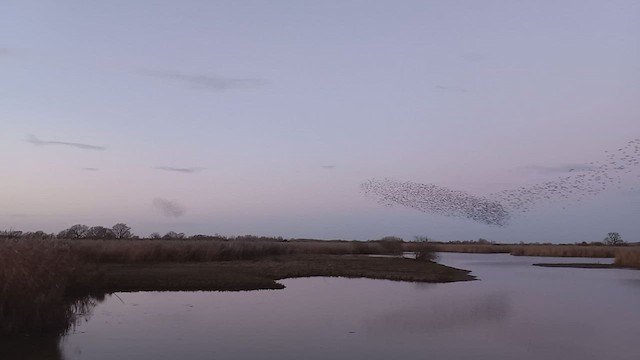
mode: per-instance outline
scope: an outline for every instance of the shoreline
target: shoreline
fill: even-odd
[[[553,268],[572,268],[595,269],[617,269],[640,270],[636,268],[622,266],[614,264],[590,263],[534,263],[533,266]]]

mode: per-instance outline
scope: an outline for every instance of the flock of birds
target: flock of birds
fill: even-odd
[[[362,189],[366,195],[376,196],[381,204],[388,206],[399,205],[415,209],[423,212],[446,216],[463,217],[491,225],[504,226],[510,217],[510,212],[499,202],[488,199],[484,197],[476,196],[460,191],[431,184],[426,184],[388,179],[371,179],[361,184]]]
[[[622,147],[614,151],[605,151],[606,157],[605,161],[595,161],[567,170],[566,175],[543,183],[506,190],[484,196],[479,196],[432,184],[426,184],[388,179],[370,179],[360,185],[365,195],[377,198],[380,204],[388,206],[399,205],[432,214],[465,218],[482,223],[501,227],[506,225],[514,214],[529,212],[539,201],[552,201],[558,199],[574,199],[579,202],[583,197],[598,194],[613,186],[620,188],[623,183],[623,178],[629,174],[640,164],[640,137],[628,142]]]

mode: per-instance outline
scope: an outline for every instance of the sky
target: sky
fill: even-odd
[[[329,239],[375,239],[392,235],[410,240],[419,235],[445,241],[483,238],[501,242],[573,242],[602,240],[609,231],[619,232],[626,241],[640,241],[640,166],[633,166],[634,152],[624,172],[618,170],[616,184],[584,197],[540,198],[525,212],[515,211],[505,227],[403,205],[386,206],[362,191],[361,184],[373,178],[432,185],[479,197],[553,182],[576,171],[589,175],[591,166],[607,163],[609,155],[640,136],[640,2],[634,1],[209,1],[200,0],[76,1],[0,0],[0,229],[57,232],[76,223],[108,226],[124,221],[140,236],[171,230],[188,234],[259,235]]]

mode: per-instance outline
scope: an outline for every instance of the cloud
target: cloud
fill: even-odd
[[[98,168],[90,167],[83,167],[82,170],[87,171],[89,171],[94,172],[99,170]]]
[[[184,207],[174,201],[169,200],[160,198],[154,198],[153,201],[153,206],[159,210],[160,210],[163,215],[167,217],[179,217],[184,215],[185,211]]]
[[[37,137],[33,135],[29,135],[29,137],[26,141],[32,144],[37,146],[54,145],[58,145],[74,147],[79,149],[88,150],[97,150],[101,151],[106,150],[106,147],[102,146],[88,144],[71,142],[55,141],[41,140],[37,138]]]
[[[10,213],[6,216],[13,218],[24,218],[31,217],[32,215],[24,213]]]
[[[331,165],[322,165],[321,167],[325,169],[334,169],[338,166],[334,165],[330,164]]]
[[[561,165],[552,166],[534,165],[530,165],[523,168],[525,171],[535,172],[547,175],[555,175],[568,173],[579,172],[592,171],[596,169],[596,167],[591,165],[583,164],[565,164]]]
[[[147,76],[163,79],[172,80],[189,84],[197,88],[215,91],[225,91],[235,89],[246,89],[259,87],[265,85],[267,81],[256,78],[239,78],[202,74],[188,74],[173,72],[151,71],[139,71],[140,74]]]
[[[162,166],[158,166],[154,168],[156,169],[166,171],[176,172],[187,173],[193,173],[203,169],[205,168],[184,168],[174,167]]]
[[[435,88],[442,91],[450,92],[467,93],[468,91],[467,89],[459,87],[446,86],[442,85],[436,85]]]
[[[447,298],[434,296],[430,299],[429,304],[410,304],[402,308],[394,309],[371,318],[366,319],[362,325],[366,333],[382,333],[386,334],[390,331],[397,334],[439,333],[444,331],[491,322],[500,322],[508,317],[512,309],[512,301],[506,293],[496,292],[484,294],[476,294],[473,299],[462,297]]]
[[[0,56],[9,56],[13,54],[13,53],[10,49],[6,48],[0,48]]]

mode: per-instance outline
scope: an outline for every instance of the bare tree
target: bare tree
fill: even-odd
[[[169,231],[161,238],[164,239],[183,239],[185,238],[185,234],[183,233],[177,233],[173,231]]]
[[[115,237],[114,231],[110,229],[102,226],[94,226],[90,228],[89,228],[88,232],[86,236],[87,238],[92,239],[111,239]]]
[[[416,260],[421,261],[429,262],[433,262],[437,261],[439,257],[433,244],[430,242],[428,237],[424,236],[425,237],[416,237],[414,243],[413,248],[416,255]]]
[[[624,240],[623,242],[622,238],[618,232],[609,232],[605,238],[604,239],[604,243],[608,245],[617,246],[625,245],[624,244]]]
[[[3,237],[9,239],[19,238],[22,237],[23,233],[22,231],[17,230],[13,230],[13,228],[8,229],[10,230],[0,231],[0,237]]]
[[[88,232],[89,228],[87,225],[80,224],[76,224],[67,229],[61,231],[57,236],[58,238],[67,239],[81,239],[85,238]]]
[[[133,234],[132,235],[131,229],[130,227],[123,223],[118,223],[118,224],[113,225],[112,230],[116,239],[124,239],[131,238]]]
[[[151,239],[157,240],[162,238],[161,234],[157,232],[154,232],[150,234],[149,237]]]

